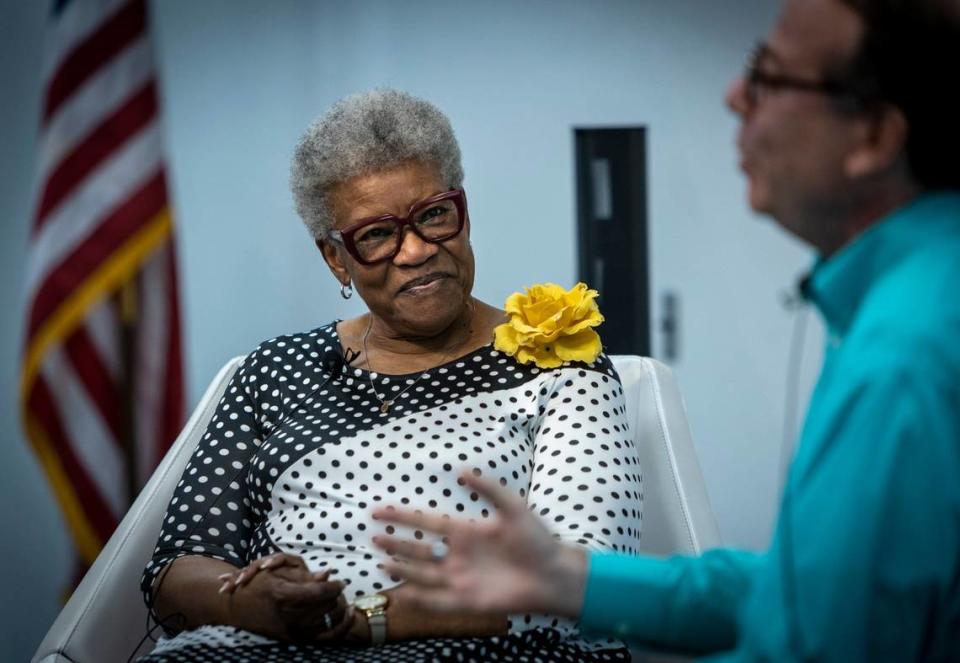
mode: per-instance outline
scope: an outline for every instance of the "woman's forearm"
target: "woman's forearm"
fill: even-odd
[[[480,637],[506,634],[508,630],[508,620],[506,615],[476,615],[430,612],[406,602],[389,590],[385,593],[391,598],[387,610],[387,641],[393,641],[437,637]],[[366,634],[370,632],[362,613],[358,613],[359,629]]]
[[[476,637],[500,635],[506,634],[508,630],[508,621],[506,615],[494,616],[459,615],[455,614],[426,612],[421,609],[409,609],[402,612],[395,610],[391,613],[388,608],[387,637],[389,641],[437,637]]]
[[[218,578],[221,574],[236,571],[236,567],[226,562],[205,557],[193,555],[178,558],[159,574],[154,583],[154,611],[158,619],[167,628],[176,631],[193,629],[205,624],[233,624],[231,613],[233,604],[229,596],[218,593],[222,583]]]

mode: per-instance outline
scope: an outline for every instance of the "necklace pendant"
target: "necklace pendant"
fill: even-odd
[[[388,414],[389,410],[393,403],[392,399],[391,400],[383,401],[381,405],[379,410],[381,414]]]

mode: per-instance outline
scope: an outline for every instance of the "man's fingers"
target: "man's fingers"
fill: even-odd
[[[526,512],[527,508],[524,502],[516,495],[506,490],[495,482],[483,478],[468,470],[461,473],[460,478],[464,483],[493,505],[502,515],[511,515],[521,512]]]
[[[409,559],[426,561],[433,559],[432,550],[432,546],[398,538],[393,536],[385,535],[376,535],[372,540],[375,545],[391,555],[398,555]]]
[[[526,505],[520,497],[505,489],[495,482],[478,476],[473,470],[467,470],[460,474],[460,479],[464,486],[475,491],[494,506],[504,516],[514,516],[528,513]],[[444,516],[388,506],[376,509],[372,514],[375,519],[407,526],[445,536],[449,534],[455,525],[448,517]]]
[[[383,569],[387,573],[424,587],[442,587],[447,584],[445,574],[437,568],[435,564],[422,562],[413,562],[388,560],[383,563]]]
[[[398,509],[390,506],[377,509],[372,514],[374,519],[385,521],[407,526],[445,536],[450,530],[450,521],[448,517],[406,509]]]

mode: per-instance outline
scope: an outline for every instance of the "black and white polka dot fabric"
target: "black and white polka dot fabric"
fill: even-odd
[[[596,549],[636,553],[640,535],[642,498],[641,470],[627,421],[622,387],[609,359],[602,355],[593,365],[569,364],[549,371],[523,365],[487,346],[421,374],[385,376],[346,366],[332,374],[322,361],[330,350],[341,351],[334,323],[307,333],[268,340],[247,357],[231,381],[170,502],[154,556],[145,571],[142,586],[149,606],[154,579],[169,562],[182,555],[201,554],[244,567],[249,561],[280,551],[301,556],[312,571],[330,568],[333,578],[343,580],[348,601],[398,584],[381,571],[370,538],[386,528],[368,516],[377,504],[398,504],[475,518],[491,517],[490,506],[457,484],[457,475],[467,467],[517,492],[562,540]],[[467,661],[471,660],[588,661],[629,660],[626,649],[614,641],[588,642],[579,637],[574,623],[544,615],[512,616],[509,635],[496,638],[428,639],[371,648],[288,645],[228,626],[209,626],[162,640],[146,661],[373,661]],[[397,399],[386,415],[371,388],[371,379],[381,397]]]

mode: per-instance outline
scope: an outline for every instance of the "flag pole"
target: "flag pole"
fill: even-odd
[[[136,334],[138,302],[137,297],[137,277],[133,275],[121,285],[119,293],[121,356],[121,390],[120,394],[121,418],[121,447],[123,451],[128,505],[132,505],[139,491],[138,460],[134,415],[134,400],[136,368]]]

